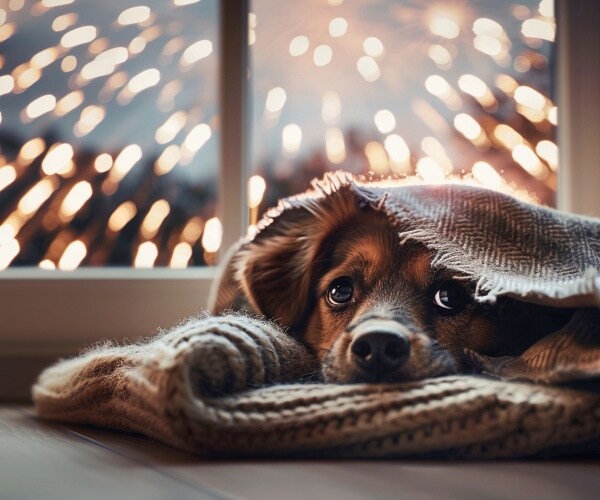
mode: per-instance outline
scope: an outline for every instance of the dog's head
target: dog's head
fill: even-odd
[[[245,309],[276,321],[290,333],[310,347],[321,362],[323,376],[326,381],[349,382],[381,382],[411,380],[470,370],[471,352],[486,356],[519,356],[540,339],[567,323],[572,311],[527,303],[499,296],[493,305],[475,301],[475,279],[439,265],[438,255],[422,243],[400,240],[399,233],[406,235],[407,227],[399,227],[397,214],[388,215],[382,204],[372,203],[368,196],[360,197],[348,189],[330,192],[327,196],[287,200],[269,217],[255,238],[241,243],[230,254],[212,298],[212,311],[217,313],[230,309]]]

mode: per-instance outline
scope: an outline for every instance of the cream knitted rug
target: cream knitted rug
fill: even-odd
[[[326,179],[305,195],[285,200],[265,217],[254,240],[242,241],[225,267],[213,296],[213,310],[246,309],[246,314],[227,312],[222,315],[197,317],[144,343],[125,346],[103,345],[44,370],[32,391],[39,417],[139,432],[179,448],[211,456],[411,457],[416,456],[487,458],[564,455],[571,453],[600,453],[600,278],[600,222],[522,203],[498,193],[461,186],[381,186],[360,183],[349,177],[337,175]],[[240,267],[247,244],[265,244],[289,230],[289,217],[304,216],[307,229],[321,211],[348,202],[382,211],[398,223],[400,241],[419,240],[437,253],[435,263],[478,282],[477,300],[492,302],[502,295],[553,306],[579,308],[569,325],[540,341],[519,357],[498,359],[472,355],[477,365],[497,378],[459,375],[401,384],[332,385],[309,382],[319,368],[303,345],[273,323],[259,318],[244,296]],[[577,388],[517,382],[524,379],[552,383],[583,381]]]
[[[574,452],[600,453],[600,393],[492,380],[471,376],[451,376],[414,383],[383,385],[338,385],[289,383],[314,369],[305,348],[270,323],[240,315],[196,318],[144,344],[119,347],[100,347],[74,359],[61,362],[43,372],[33,390],[37,413],[43,418],[139,432],[179,448],[210,456],[396,457],[423,456],[478,458],[520,457],[539,454],[558,455]]]

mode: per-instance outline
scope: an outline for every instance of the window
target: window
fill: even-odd
[[[220,243],[220,223],[216,216],[218,173],[219,110],[218,105],[218,4],[217,0],[161,2],[110,2],[47,0],[39,2],[9,2],[8,9],[2,9],[0,89],[2,120],[0,127],[1,164],[0,169],[0,269],[10,266],[37,266],[41,268],[71,270],[81,266],[183,267],[214,263]]]
[[[469,177],[489,188],[510,190],[510,184],[533,194],[535,199],[552,206],[555,202],[558,155],[555,134],[557,115],[553,85],[555,25],[552,0],[491,1],[389,1],[315,0],[293,4],[254,0],[250,22],[250,38],[253,60],[253,172],[266,180],[267,192],[262,207],[271,206],[279,197],[303,190],[310,180],[336,168],[377,177],[412,175],[429,182],[441,182],[452,176]]]
[[[207,222],[217,216],[222,223],[222,249],[246,231],[249,222],[278,197],[304,188],[307,180],[329,169],[372,170],[379,176],[398,171],[436,177],[470,172],[482,160],[480,178],[494,181],[488,165],[512,180],[527,179],[541,200],[554,205],[556,150],[538,150],[539,143],[556,143],[554,105],[560,103],[560,157],[558,207],[599,215],[597,118],[600,67],[588,63],[600,46],[596,26],[599,4],[582,0],[557,2],[559,51],[555,58],[552,41],[539,36],[521,37],[524,22],[539,19],[545,30],[554,25],[545,0],[454,2],[424,1],[356,2],[349,0],[310,0],[310,10],[305,3],[253,1],[251,16],[246,0],[177,0],[116,3],[87,0],[10,0],[0,9],[0,143],[0,226],[19,208],[19,202],[41,179],[24,183],[27,172],[43,173],[43,159],[54,150],[57,186],[35,211],[22,204],[27,219],[17,233],[0,230],[0,282],[0,368],[7,359],[36,368],[99,338],[150,336],[158,326],[167,327],[206,304],[217,244],[202,245]],[[98,213],[98,226],[109,224],[111,215],[130,200],[135,206],[135,216],[112,235],[130,232],[121,250],[99,259],[104,238],[84,241],[85,254],[74,271],[62,271],[60,261],[70,243],[81,239]],[[539,179],[530,173],[494,133],[504,123],[524,138],[545,173]],[[137,143],[143,155],[127,170],[140,151],[131,147],[115,192],[101,190],[121,152]],[[130,267],[147,240],[155,245],[153,269]],[[61,99],[81,90],[85,100],[62,117],[55,114]],[[62,37],[84,26],[96,27],[94,38],[79,45]],[[137,131],[128,110],[135,107],[143,112],[157,108]],[[39,21],[46,24],[40,40],[19,37]],[[187,269],[176,269],[175,249],[182,242],[191,246],[182,253]],[[480,134],[469,133],[470,116],[484,132],[491,144],[478,144]],[[45,228],[44,219],[52,202],[56,218],[35,238],[30,228]],[[20,153],[27,142],[37,137],[30,150],[42,149],[31,161]],[[398,72],[395,45],[410,62],[406,71]],[[557,93],[551,85],[552,60],[558,64]],[[87,77],[113,71],[85,82],[75,81],[85,66]],[[452,20],[452,5],[459,5],[465,18]],[[504,68],[500,55],[509,46],[511,63]],[[144,221],[155,205],[156,219],[144,229]],[[66,235],[61,247],[49,248],[61,232]],[[436,113],[442,117],[441,135],[435,131]],[[410,20],[405,31],[394,27],[404,18]],[[103,62],[99,54],[122,47]],[[246,101],[253,106],[252,122],[246,115]],[[533,110],[517,109],[521,98]],[[94,143],[97,137],[112,137],[106,144]],[[470,57],[463,64],[457,56],[459,50]],[[19,252],[5,244],[16,238]],[[246,172],[254,189],[247,195]],[[366,90],[375,88],[375,97],[366,99]],[[52,94],[28,109],[32,101]],[[249,57],[252,69],[248,77],[246,63]],[[36,238],[44,244],[28,246]],[[428,11],[438,15],[423,20]]]

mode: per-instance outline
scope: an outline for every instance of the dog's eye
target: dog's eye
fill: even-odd
[[[462,310],[466,304],[467,300],[466,294],[463,288],[458,284],[451,282],[447,282],[438,286],[435,290],[433,301],[439,311],[448,314],[456,313]]]
[[[351,278],[347,277],[342,277],[334,280],[329,286],[327,293],[327,300],[332,306],[337,306],[346,304],[352,300],[354,289]]]

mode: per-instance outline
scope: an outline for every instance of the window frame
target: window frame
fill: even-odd
[[[169,328],[182,319],[203,310],[207,305],[211,282],[216,276],[216,267],[184,269],[81,268],[73,271],[46,271],[35,268],[17,268],[0,271],[0,400],[27,398],[26,389],[38,370],[58,357],[76,353],[81,346],[103,339],[135,339],[155,334],[159,328]],[[600,217],[600,198],[593,186],[600,186],[600,171],[593,162],[600,157],[600,143],[595,136],[600,129],[599,119],[595,111],[600,108],[600,65],[585,65],[583,57],[599,56],[591,53],[594,47],[600,47],[600,34],[593,22],[599,18],[600,3],[583,0],[556,0],[556,13],[558,29],[555,77],[559,115],[558,139],[560,155],[558,208]],[[221,124],[220,145],[219,216],[224,228],[222,250],[226,249],[245,233],[248,219],[246,183],[249,141],[248,116],[248,24],[249,0],[220,0],[220,102]],[[8,387],[4,381],[17,378],[21,381]]]

